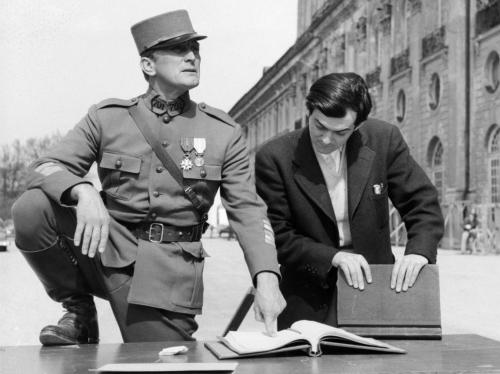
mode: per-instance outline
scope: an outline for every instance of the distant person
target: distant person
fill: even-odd
[[[476,253],[477,251],[476,245],[477,231],[479,224],[476,212],[471,211],[465,218],[463,224],[463,230],[461,238],[461,248],[460,253],[465,254],[468,252],[472,253]]]
[[[395,292],[406,291],[414,284],[421,269],[426,264],[436,262],[437,246],[443,234],[443,220],[436,190],[421,168],[410,155],[409,149],[397,127],[379,120],[368,118],[372,105],[367,85],[361,77],[353,73],[337,73],[324,76],[313,83],[306,98],[308,127],[281,136],[262,146],[256,156],[256,182],[258,192],[268,206],[268,214],[274,230],[282,274],[281,288],[288,305],[278,320],[280,328],[285,328],[295,321],[305,319],[336,324],[336,280],[337,268],[341,269],[349,285],[361,290],[371,281],[370,264],[392,264],[395,260],[391,247],[389,224],[389,198],[398,210],[406,226],[408,238],[404,255],[394,264],[390,286]]]
[[[274,334],[276,317],[285,306],[278,285],[280,276],[272,230],[266,216],[266,207],[251,183],[251,172],[246,143],[240,127],[226,113],[190,99],[189,90],[199,85],[200,63],[199,40],[206,38],[196,33],[185,9],[152,17],[134,25],[131,30],[140,55],[140,66],[149,86],[147,92],[131,100],[109,99],[92,106],[87,114],[57,146],[34,163],[29,190],[22,195],[13,207],[17,245],[54,301],[60,302],[67,311],[57,324],[44,327],[39,335],[43,345],[98,343],[98,326],[93,294],[108,299],[125,342],[191,340],[198,326],[194,315],[201,313],[203,301],[203,272],[205,252],[199,239],[206,227],[207,213],[219,188],[230,222],[237,234],[256,289],[255,310],[257,319],[265,322],[268,333]],[[98,165],[98,172],[103,190],[101,194],[83,178],[95,161]],[[116,60],[102,62],[109,68],[122,63],[117,55]]]

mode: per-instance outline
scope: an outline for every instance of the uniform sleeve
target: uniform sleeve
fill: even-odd
[[[436,189],[422,169],[411,156],[407,145],[398,129],[394,126],[390,138],[390,149],[388,153],[388,185],[389,197],[401,216],[406,226],[408,237],[405,254],[418,254],[427,258],[430,263],[436,263],[437,247],[444,233],[444,223]]]
[[[52,199],[62,204],[68,203],[65,198],[65,192],[77,184],[86,183],[90,183],[83,179],[96,159],[98,154],[100,133],[97,123],[96,110],[95,106],[90,109],[88,114],[59,142],[57,146],[32,164],[29,177],[28,189],[35,188],[40,188]],[[38,167],[52,163],[55,167],[47,168],[54,172],[43,173],[36,170]]]
[[[256,160],[256,183],[258,193],[268,205],[268,215],[275,232],[279,263],[288,268],[303,274],[308,277],[311,281],[323,287],[326,283],[332,266],[331,262],[338,249],[322,243],[300,233],[295,224],[289,207],[285,185],[282,174],[271,152],[264,148],[257,153]]]
[[[226,210],[229,222],[236,234],[243,251],[253,281],[258,273],[264,271],[274,272],[279,276],[279,269],[274,241],[274,235],[266,214],[266,207],[264,203],[256,193],[254,184],[251,179],[251,173],[247,148],[240,126],[236,126],[231,140],[226,150],[224,163],[222,169],[221,198],[223,205]]]

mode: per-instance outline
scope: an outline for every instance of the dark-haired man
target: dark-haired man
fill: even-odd
[[[402,216],[408,232],[408,240],[404,256],[394,264],[390,286],[397,292],[407,291],[414,283],[423,265],[436,262],[437,245],[443,234],[443,220],[435,189],[423,171],[410,155],[408,147],[397,127],[368,117],[371,107],[371,99],[366,85],[362,78],[352,72],[325,75],[313,83],[307,96],[308,126],[270,141],[259,150],[256,157],[256,178],[257,190],[268,206],[268,214],[275,232],[282,277],[281,288],[288,305],[278,319],[279,328],[286,328],[296,320],[309,319],[336,325],[336,302],[335,298],[336,268],[342,269],[349,284],[362,290],[371,281],[370,264],[395,263],[390,241],[388,201],[389,197]]]
[[[245,258],[256,288],[255,310],[257,319],[265,322],[268,333],[275,333],[274,323],[285,303],[277,285],[279,273],[272,231],[265,214],[266,208],[250,183],[250,169],[246,144],[240,128],[225,112],[189,100],[189,90],[199,85],[200,61],[198,41],[206,37],[195,33],[186,10],[178,10],[147,19],[132,26],[132,33],[139,51],[142,71],[149,85],[147,93],[129,100],[108,99],[94,106],[57,147],[33,164],[31,188],[21,196],[13,208],[17,245],[43,284],[50,297],[68,310],[57,325],[46,326],[40,333],[40,341],[45,345],[96,343],[98,339],[97,317],[92,294],[108,299],[125,342],[148,341],[191,340],[197,326],[194,316],[201,313],[203,301],[203,271],[205,252],[199,239],[206,225],[207,213],[219,188],[231,224],[245,253]],[[89,170],[93,162],[97,162],[102,188],[102,198],[94,187],[82,178]]]

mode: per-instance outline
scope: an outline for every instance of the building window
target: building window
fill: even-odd
[[[500,57],[496,51],[492,51],[489,55],[486,61],[485,69],[485,73],[486,83],[485,87],[488,92],[491,93],[495,92],[500,84],[500,67],[499,69]]]
[[[294,124],[294,129],[297,130],[301,128],[302,126],[302,121],[301,119],[297,119]]]
[[[397,18],[400,23],[400,31],[396,37],[399,38],[398,42],[398,46],[396,50],[398,54],[407,48],[408,48],[408,30],[409,22],[408,18],[410,13],[407,10],[408,5],[406,0],[401,0],[395,3],[397,7],[399,6]]]
[[[429,101],[429,106],[431,110],[435,110],[439,105],[440,99],[440,79],[438,74],[434,73],[431,77],[431,82],[429,86],[429,91],[428,95]]]
[[[406,99],[405,94],[403,89],[401,89],[398,93],[396,103],[396,120],[401,123],[404,120],[406,112]]]
[[[489,145],[490,173],[491,203],[500,203],[500,128],[496,128],[492,134],[490,140]]]
[[[444,149],[440,140],[439,139],[435,139],[432,146],[431,162],[431,174],[433,183],[437,190],[438,194],[438,198],[441,203],[442,200],[443,193],[444,187],[444,176],[443,153]]]

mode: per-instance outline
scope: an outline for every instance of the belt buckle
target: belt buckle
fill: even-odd
[[[164,227],[164,225],[160,223],[151,223],[148,231],[149,237],[149,241],[153,243],[161,243],[163,239]],[[161,227],[160,239],[158,240],[154,240],[152,230],[155,226],[157,226]]]

